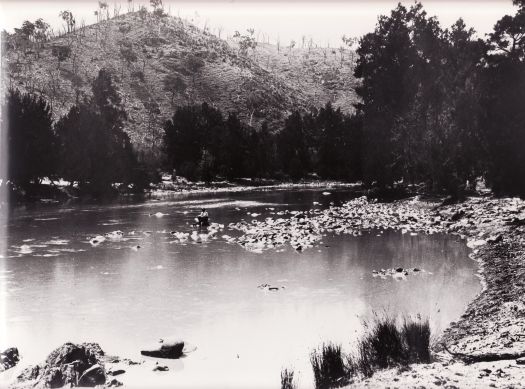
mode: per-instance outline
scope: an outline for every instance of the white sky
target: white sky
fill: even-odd
[[[172,14],[188,18],[201,27],[206,23],[212,30],[219,26],[223,27],[223,37],[227,34],[233,34],[234,30],[244,31],[252,26],[257,31],[267,34],[274,43],[277,38],[285,45],[292,39],[299,42],[302,36],[312,37],[317,44],[325,46],[328,42],[335,47],[340,45],[342,35],[353,36],[360,36],[373,30],[378,15],[387,13],[397,5],[397,0],[296,1],[292,0],[284,1],[230,0],[184,1],[164,0],[164,8]],[[66,9],[73,11],[78,24],[83,18],[87,25],[95,21],[94,11],[97,7],[97,0],[72,1],[56,0],[0,0],[0,28],[11,32],[13,28],[21,25],[24,20],[34,20],[41,17],[58,30],[63,24],[58,15],[59,11]],[[429,15],[437,15],[443,27],[449,26],[461,17],[482,36],[491,31],[495,22],[505,14],[511,14],[516,12],[511,0],[428,0],[422,2]],[[127,0],[107,0],[111,11],[114,4],[121,4],[122,10],[127,9]],[[149,5],[149,1],[141,0],[134,0],[136,9],[140,3]],[[401,1],[406,5],[411,5],[413,1]]]

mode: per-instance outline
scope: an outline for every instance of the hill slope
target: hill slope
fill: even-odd
[[[77,101],[89,95],[91,82],[101,68],[109,69],[112,73],[129,117],[126,129],[136,146],[148,147],[160,143],[162,123],[172,115],[175,106],[205,102],[218,107],[224,112],[237,111],[243,121],[252,123],[256,128],[264,119],[273,124],[280,123],[292,109],[309,109],[324,105],[328,100],[348,113],[355,101],[353,69],[353,54],[348,50],[343,51],[319,48],[278,48],[273,45],[260,43],[253,49],[241,51],[240,38],[220,39],[180,18],[129,13],[125,15],[78,29],[74,32],[51,39],[41,45],[34,43],[23,45],[10,44],[3,61],[3,68],[7,70],[3,76],[3,84],[43,95],[52,103],[54,117],[62,116]],[[171,90],[165,86],[166,80],[171,78]],[[59,55],[64,52],[66,58],[59,62]]]

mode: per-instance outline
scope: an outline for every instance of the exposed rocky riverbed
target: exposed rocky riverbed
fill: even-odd
[[[372,378],[354,381],[352,387],[520,387],[525,369],[518,357],[525,355],[525,296],[525,201],[518,199],[497,199],[489,197],[473,197],[460,204],[442,205],[435,201],[424,201],[417,197],[390,203],[382,203],[361,197],[337,206],[321,209],[315,203],[309,211],[277,211],[269,208],[269,216],[263,220],[240,221],[225,227],[230,233],[221,237],[231,244],[238,244],[251,251],[278,250],[281,246],[290,245],[298,252],[322,245],[324,237],[330,234],[346,234],[357,235],[367,232],[381,233],[382,230],[393,229],[409,234],[451,233],[460,236],[472,250],[471,258],[479,263],[483,290],[468,306],[463,316],[449,327],[436,342],[436,362],[429,365],[415,365],[404,371],[393,370],[376,373]],[[425,269],[377,269],[374,275],[379,277],[418,276]],[[132,368],[161,371],[164,365],[151,367],[143,364]],[[118,385],[105,371],[106,386]],[[276,286],[264,284],[259,288],[271,290]],[[98,360],[92,365],[104,366]],[[24,386],[23,380],[14,387]]]

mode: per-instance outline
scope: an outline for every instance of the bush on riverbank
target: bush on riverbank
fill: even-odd
[[[359,371],[365,376],[371,376],[376,370],[407,364],[408,360],[408,347],[403,337],[403,333],[396,325],[395,319],[391,317],[386,316],[381,318],[376,319],[369,331],[358,343],[358,355],[356,365]]]
[[[409,318],[405,318],[402,325],[398,326],[394,317],[386,315],[375,319],[370,327],[367,322],[368,332],[357,342],[357,353],[346,355],[341,351],[341,345],[335,345],[330,343],[322,345],[319,350],[314,350],[311,354],[310,359],[314,375],[316,389],[335,388],[348,384],[352,378],[358,375],[370,377],[377,371],[398,366],[406,366],[413,363],[430,363],[431,359],[430,348],[430,337],[431,333],[428,319],[421,319],[413,320]]]
[[[317,350],[313,350],[310,356],[310,361],[313,369],[316,388],[321,389],[339,387],[343,386],[347,383],[347,379],[351,376],[348,362],[346,363],[344,354],[342,352],[341,345],[337,345],[330,343],[324,344]]]

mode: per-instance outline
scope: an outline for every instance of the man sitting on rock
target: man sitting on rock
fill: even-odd
[[[203,208],[201,211],[201,212],[197,218],[198,223],[199,227],[205,227],[209,226],[209,217],[207,211]]]

